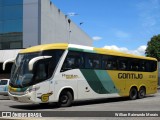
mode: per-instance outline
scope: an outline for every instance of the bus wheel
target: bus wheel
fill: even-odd
[[[132,87],[129,94],[129,98],[132,100],[135,100],[137,97],[137,93],[138,95],[137,89],[134,87]]]
[[[60,95],[59,99],[58,106],[63,107],[68,107],[72,104],[73,98],[72,94],[70,93],[72,92],[66,91],[62,91],[62,93]]]
[[[146,91],[144,87],[141,87],[138,93],[138,98],[141,99],[145,97],[146,93]]]

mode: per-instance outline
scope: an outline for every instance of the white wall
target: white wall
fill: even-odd
[[[69,26],[68,19],[54,4],[49,1],[51,0],[24,0],[23,13],[23,48],[28,48],[26,47],[34,46],[39,44],[56,43],[68,43],[84,45],[92,46],[92,39],[83,31],[75,24],[71,21],[70,25]]]
[[[78,44],[92,46],[92,39],[83,31],[76,25],[71,21],[71,23],[69,27],[68,19],[62,12],[58,10],[58,8],[54,5],[50,3],[50,0],[41,0],[42,3],[41,4],[41,24],[41,42],[42,44],[51,43],[63,42],[75,44]]]

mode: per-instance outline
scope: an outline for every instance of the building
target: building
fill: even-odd
[[[82,30],[68,18],[68,16],[63,14],[60,9],[59,9],[49,0],[0,0],[0,78],[5,77],[2,74],[10,72],[12,64],[8,64],[7,70],[6,71],[2,71],[2,63],[6,60],[12,58],[16,56],[20,49],[26,48],[32,46],[43,44],[52,43],[64,43],[62,42],[69,43],[78,44],[92,46],[92,39]]]

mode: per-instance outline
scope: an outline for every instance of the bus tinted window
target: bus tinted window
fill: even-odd
[[[81,52],[77,52],[69,51],[69,52],[63,64],[61,71],[64,71],[72,69],[76,69],[83,68],[84,64],[83,54]]]
[[[85,53],[84,57],[85,55],[85,68],[90,69],[101,69],[101,64],[100,55],[91,53]]]
[[[116,70],[131,71],[135,71],[148,72],[152,72],[157,70],[157,63],[156,61],[148,60],[139,59],[133,58],[124,57],[120,57],[108,55],[103,55],[102,59],[101,63],[102,61],[102,69],[107,70]]]
[[[129,65],[128,64],[128,69],[131,71],[139,71],[140,66],[139,61],[141,60],[137,59],[130,59],[128,63]]]
[[[155,61],[147,61],[146,64],[146,69],[147,67],[146,71],[148,72],[152,72],[157,70],[157,62]]]
[[[103,56],[102,59],[102,69],[111,70],[117,70],[117,66],[118,68],[117,63],[117,57],[113,56]]]
[[[118,70],[127,70],[128,68],[128,59],[123,57],[119,57],[118,60]]]
[[[149,72],[152,72],[157,70],[157,62],[155,61],[142,59],[134,58],[124,57],[108,55],[97,54],[95,53],[90,53],[73,51],[69,51],[69,52],[66,58],[62,67],[61,71],[64,71],[72,69],[91,69],[108,70],[114,70],[131,71]]]

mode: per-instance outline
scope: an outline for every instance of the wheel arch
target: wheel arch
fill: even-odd
[[[138,91],[142,88],[144,88],[146,92],[146,87],[143,83],[141,86],[140,84]]]
[[[138,87],[136,85],[132,85],[132,87],[131,85],[128,92],[131,92],[129,91],[133,88],[136,88],[138,92]]]
[[[71,86],[68,86],[61,88],[58,93],[57,96],[57,100],[59,100],[60,95],[63,91],[67,90],[66,91],[72,92],[71,93],[73,97],[73,101],[75,98],[74,94],[75,96],[74,90]]]

